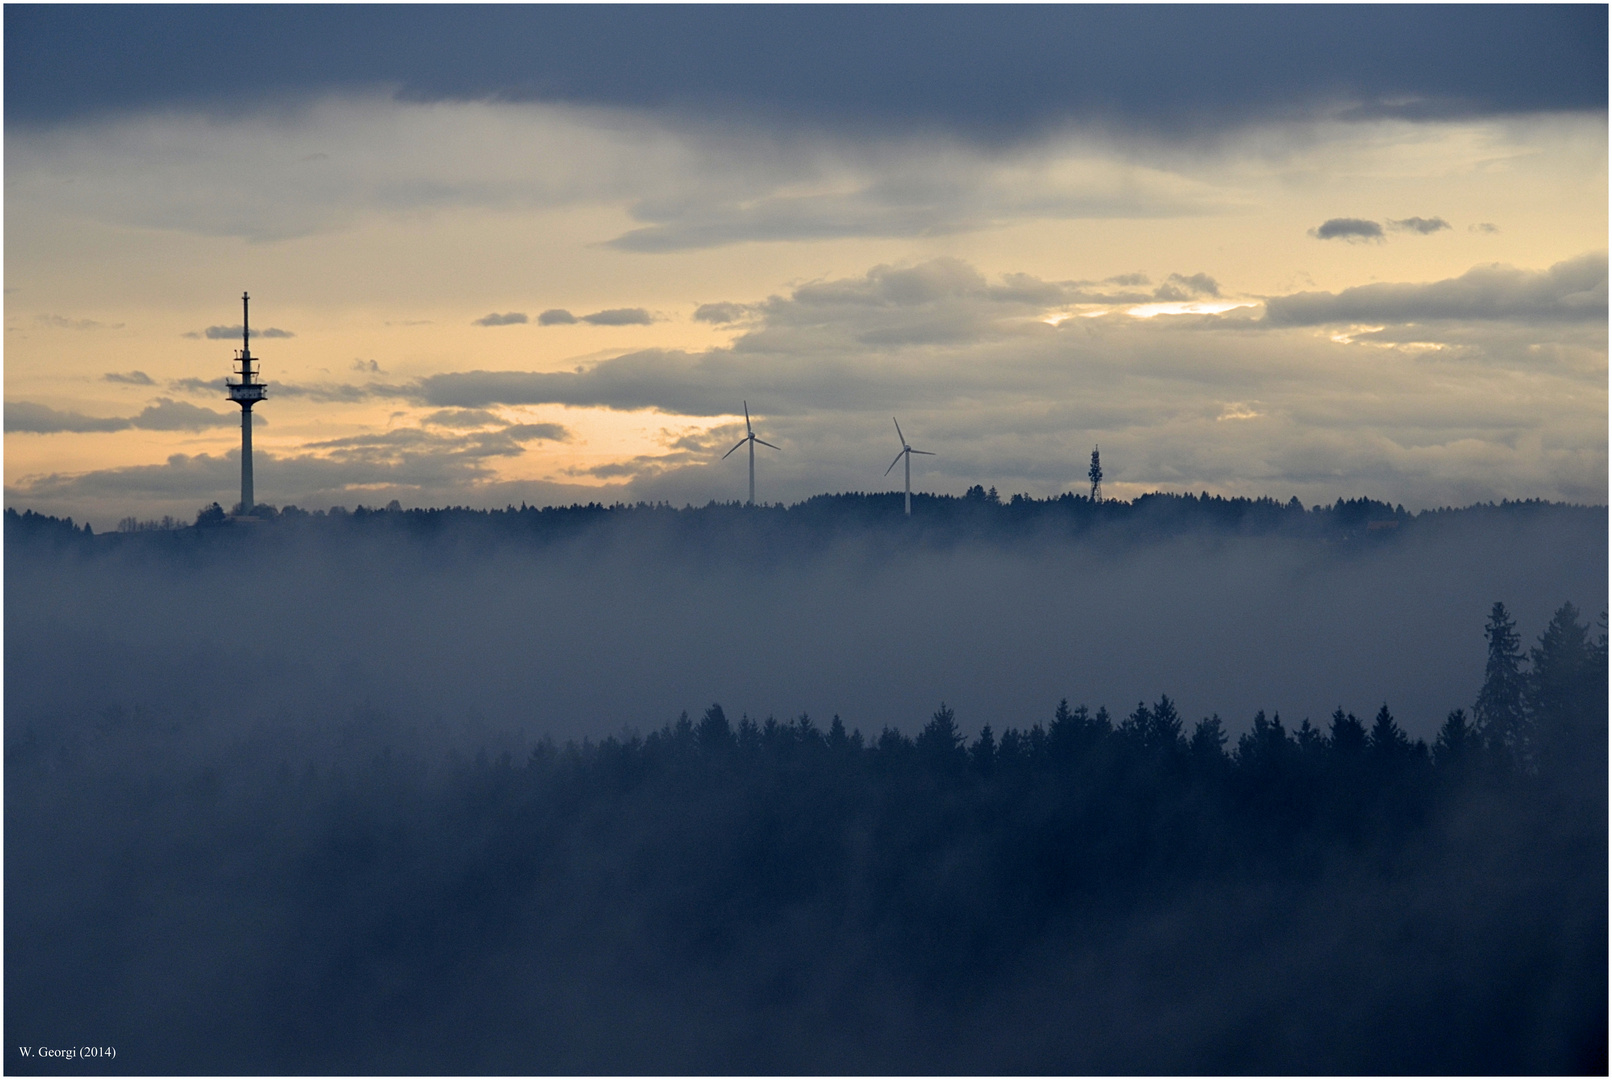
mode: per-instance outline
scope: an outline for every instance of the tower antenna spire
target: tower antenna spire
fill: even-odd
[[[240,378],[239,382],[226,380],[227,397],[241,406],[242,411],[241,482],[241,499],[237,511],[241,515],[250,514],[254,504],[252,457],[252,406],[266,398],[266,385],[262,382],[250,352],[249,307],[249,294],[243,291],[243,346],[238,355],[236,373]]]

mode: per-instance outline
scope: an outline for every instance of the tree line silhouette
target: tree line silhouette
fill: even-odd
[[[677,508],[668,503],[593,503],[558,506],[403,508],[396,499],[383,507],[308,509],[259,503],[245,519],[228,514],[218,502],[201,508],[189,525],[171,516],[155,519],[123,518],[115,532],[98,536],[88,524],[8,507],[3,513],[7,543],[183,545],[265,541],[308,533],[356,536],[390,535],[425,540],[447,537],[494,542],[557,542],[611,528],[717,547],[745,540],[783,551],[849,537],[886,544],[918,542],[944,546],[979,540],[1007,543],[1084,538],[1121,544],[1191,535],[1271,536],[1350,546],[1391,543],[1400,537],[1462,523],[1605,517],[1605,508],[1525,500],[1408,512],[1403,506],[1363,497],[1305,507],[1297,500],[1149,492],[1129,501],[1067,493],[1042,499],[1019,493],[1003,499],[995,489],[974,485],[961,496],[913,493],[913,517],[904,517],[901,492],[821,494],[791,505],[720,502]]]

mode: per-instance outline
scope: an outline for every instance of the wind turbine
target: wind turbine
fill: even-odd
[[[744,404],[747,432],[747,436],[738,443],[723,456],[723,460],[745,444],[749,442],[749,499],[747,505],[753,505],[755,493],[755,447],[757,443],[775,449],[781,449],[772,444],[758,438],[754,433],[748,413],[747,400]]]
[[[932,452],[917,450],[911,447],[906,441],[897,421],[893,418],[902,446],[901,450],[886,471],[886,477],[896,464],[905,458],[905,514],[910,517],[911,511],[911,481],[910,456],[915,453],[930,456],[937,456]]]

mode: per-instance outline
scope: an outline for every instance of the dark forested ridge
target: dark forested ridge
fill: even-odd
[[[1451,519],[1518,518],[1545,515],[1606,515],[1606,509],[1529,500],[1407,512],[1404,507],[1362,497],[1306,508],[1296,500],[1161,493],[1146,494],[1133,500],[1094,500],[1073,493],[1045,499],[1018,494],[1005,499],[977,485],[962,496],[913,494],[911,519],[903,517],[901,493],[823,494],[789,506],[713,502],[701,507],[660,504],[600,504],[479,510],[462,507],[403,509],[395,502],[386,507],[319,510],[259,505],[249,521],[229,516],[217,504],[201,509],[194,521],[123,519],[117,533],[126,542],[182,533],[237,534],[250,527],[259,536],[270,522],[287,532],[322,527],[378,531],[425,538],[451,533],[486,538],[563,539],[605,524],[690,538],[704,536],[719,541],[740,532],[794,545],[845,533],[895,535],[902,541],[955,542],[960,540],[1100,536],[1131,542],[1195,532],[1302,537],[1332,540],[1387,540],[1401,531]],[[7,541],[28,537],[89,538],[94,530],[65,519],[6,509]]]
[[[256,633],[303,634],[328,651],[346,634],[340,604],[375,607],[378,639],[416,665],[431,657],[485,678],[453,645],[470,623],[424,638],[418,622],[454,615],[445,599],[398,608],[368,585],[304,611],[298,606],[369,570],[415,595],[467,588],[455,565],[491,566],[505,590],[522,561],[485,561],[484,548],[612,544],[660,529],[651,551],[773,562],[854,536],[901,554],[915,530],[930,548],[1012,544],[1035,532],[1062,558],[1064,535],[1118,548],[1199,533],[1314,543],[1351,566],[1440,530],[1495,532],[1520,519],[1605,517],[1605,510],[1520,503],[1414,515],[1371,502],[1308,510],[1264,500],[998,501],[979,491],[961,500],[916,500],[911,523],[889,496],[829,496],[796,506],[275,514],[252,524],[205,512],[193,527],[140,527],[100,536],[58,519],[6,512],[5,1015],[8,1072],[824,1073],[1604,1073],[1607,1067],[1607,638],[1604,614],[1561,606],[1523,631],[1507,606],[1490,603],[1458,638],[1471,643],[1470,682],[1418,738],[1388,704],[1307,719],[1191,714],[1165,694],[1113,711],[1061,703],[1027,722],[1012,710],[939,708],[920,726],[732,715],[716,704],[649,730],[572,739],[406,707],[402,699],[323,699],[376,660],[357,650],[299,698],[266,696],[304,668],[255,669],[251,642],[230,637],[203,651],[147,607],[212,605]],[[20,1046],[115,1045],[113,1061],[21,1058]],[[312,580],[289,608],[255,608],[252,589],[288,590],[285,561]],[[483,652],[515,626],[489,614],[497,631],[468,644]],[[557,683],[512,682],[532,706]],[[629,681],[646,677],[618,654],[604,670]],[[721,583],[763,591],[767,569]],[[635,633],[644,616],[629,612],[608,629]],[[319,562],[331,536],[348,560]],[[845,570],[853,595],[875,578]],[[1161,667],[1189,659],[1161,645]]]

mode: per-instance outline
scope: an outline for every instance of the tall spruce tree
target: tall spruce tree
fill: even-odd
[[[1523,698],[1526,679],[1522,668],[1523,655],[1515,625],[1503,603],[1495,602],[1484,632],[1489,644],[1485,679],[1473,709],[1474,729],[1479,738],[1519,767],[1527,768],[1531,754],[1529,720],[1524,708]]]
[[[1578,621],[1578,609],[1566,602],[1555,613],[1536,646],[1530,650],[1531,670],[1523,688],[1522,701],[1532,740],[1532,766],[1559,777],[1580,773],[1587,767],[1601,778],[1603,792],[1606,766],[1607,708],[1606,668],[1597,644],[1590,639],[1588,627]]]

